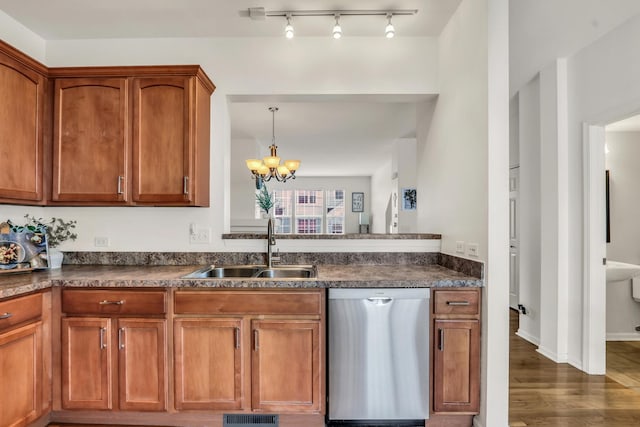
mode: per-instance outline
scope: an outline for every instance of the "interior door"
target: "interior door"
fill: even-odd
[[[509,190],[510,190],[509,197],[510,223],[509,232],[510,248],[509,252],[510,260],[510,280],[509,303],[511,308],[518,309],[519,299],[519,167],[514,167],[510,169]]]

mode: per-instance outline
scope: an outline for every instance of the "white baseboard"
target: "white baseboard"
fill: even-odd
[[[583,371],[582,366],[582,361],[574,359],[569,359],[568,362],[570,365],[576,368],[581,371]]]
[[[609,341],[640,341],[640,333],[626,332],[623,332],[619,333],[607,333],[606,336],[606,340]]]
[[[519,329],[516,333],[516,335],[537,346],[539,345],[539,338],[532,335],[527,332],[522,330],[523,329]]]
[[[557,353],[551,351],[543,347],[539,347],[536,351],[545,357],[556,363],[561,363],[561,362],[558,357]]]

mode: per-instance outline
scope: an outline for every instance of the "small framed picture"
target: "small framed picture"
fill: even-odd
[[[401,195],[402,195],[401,202],[401,208],[406,211],[413,210],[417,210],[417,192],[415,188],[402,188]]]
[[[362,192],[352,192],[352,212],[364,212],[364,193]]]

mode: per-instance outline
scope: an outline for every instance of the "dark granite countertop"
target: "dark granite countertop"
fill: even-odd
[[[182,279],[179,278],[202,266],[148,266],[66,265],[61,269],[19,274],[3,274],[0,278],[0,299],[54,286],[81,287],[171,287],[206,288],[328,288],[351,287],[478,287],[483,286],[483,280],[437,265],[323,265],[317,265],[318,277],[313,279]]]
[[[275,234],[276,239],[301,240],[389,240],[441,240],[441,234],[431,233],[398,233],[392,234],[370,233],[349,233],[345,234]],[[222,235],[222,239],[266,239],[266,233],[228,233]]]

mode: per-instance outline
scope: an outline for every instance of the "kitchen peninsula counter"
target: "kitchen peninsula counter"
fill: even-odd
[[[180,288],[326,288],[361,287],[483,287],[483,280],[436,264],[430,265],[339,265],[323,264],[317,266],[318,276],[312,279],[268,279],[263,278],[217,279],[181,279],[181,277],[201,267],[200,265],[162,266],[67,265],[59,270],[49,270],[18,274],[3,274],[0,278],[0,298],[6,298],[56,286],[73,287],[115,287],[140,288],[147,287]]]

